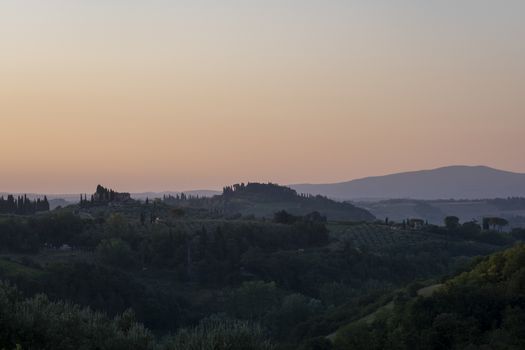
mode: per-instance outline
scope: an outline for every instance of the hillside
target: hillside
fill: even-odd
[[[373,313],[373,318],[363,318],[341,329],[335,337],[335,349],[383,349],[387,348],[408,349],[523,349],[525,345],[524,327],[525,323],[525,288],[524,279],[525,247],[522,243],[514,247],[479,260],[471,269],[442,283],[425,288],[399,293],[389,308],[382,306]]]
[[[388,199],[392,198],[433,199],[470,199],[501,198],[521,196],[525,196],[525,174],[516,173],[499,170],[483,166],[451,166],[437,169],[401,173],[383,176],[365,178],[346,182],[330,184],[299,184],[289,186],[301,193],[318,194],[332,198],[343,199]]]

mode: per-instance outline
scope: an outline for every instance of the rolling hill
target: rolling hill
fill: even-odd
[[[247,183],[225,187],[223,193],[209,198],[179,198],[169,197],[166,201],[170,204],[185,207],[190,206],[197,207],[229,216],[241,215],[246,216],[253,216],[259,218],[272,218],[276,212],[284,210],[293,215],[305,215],[317,211],[329,220],[342,221],[372,221],[376,218],[367,210],[348,203],[340,202],[321,196],[301,195],[291,188],[269,183]]]

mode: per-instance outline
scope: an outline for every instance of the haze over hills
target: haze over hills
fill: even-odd
[[[397,173],[383,176],[375,176],[338,183],[316,184],[294,184],[288,186],[301,193],[326,196],[333,199],[344,200],[369,200],[402,199],[434,200],[445,199],[466,199],[470,200],[515,197],[525,197],[525,174],[500,170],[485,166],[460,166],[443,167],[435,169]],[[191,196],[210,197],[221,194],[221,191],[201,189],[203,190],[149,192],[131,193],[131,197],[135,199],[157,198],[184,193]],[[46,195],[51,200],[58,199],[73,203],[78,201],[79,194],[71,194],[27,193],[28,198],[34,199]],[[8,192],[0,194],[6,196]],[[17,195],[26,193],[13,193]]]
[[[496,169],[485,166],[449,166],[430,170],[416,171],[393,174],[384,176],[370,177],[345,182],[329,184],[303,184],[289,185],[300,193],[318,194],[337,199],[376,199],[407,198],[428,200],[443,199],[473,199],[500,198],[525,196],[525,174],[515,173]]]

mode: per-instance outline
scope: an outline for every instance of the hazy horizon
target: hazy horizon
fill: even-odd
[[[525,174],[522,136],[525,131],[525,23],[523,19],[525,2],[481,0],[425,2],[415,1],[252,1],[124,1],[8,0],[0,2],[0,39],[3,45],[0,60],[0,156],[2,160],[0,191],[26,193],[90,193],[97,183],[131,192],[201,189],[218,189],[227,184],[254,181],[282,183],[329,183],[400,172],[436,168],[453,164],[484,165]]]
[[[123,192],[129,192],[133,194],[156,193],[181,193],[214,191],[221,192],[224,186],[228,186],[239,183],[259,182],[248,179],[249,180],[233,181],[228,183],[220,184],[206,188],[187,188],[183,189],[175,187],[163,189],[147,189],[131,190],[124,188],[120,188],[118,183],[113,186],[108,186],[108,184],[103,182],[96,183],[85,189],[71,192],[56,192],[34,191],[5,191],[0,188],[0,194],[39,194],[76,196],[80,194],[92,193],[97,185],[107,186],[115,190]],[[372,174],[362,177],[344,179],[332,182],[326,182],[311,183],[305,182],[301,183],[299,182],[281,183],[269,180],[260,182],[267,183],[273,183],[285,186],[320,185],[335,185],[353,181],[387,176],[392,175],[416,173],[457,167],[486,168],[507,173],[520,174],[525,175],[525,173],[512,171],[504,169],[500,169],[485,165],[459,165],[445,165],[440,167],[423,169],[407,170],[395,172],[391,172],[380,174]]]

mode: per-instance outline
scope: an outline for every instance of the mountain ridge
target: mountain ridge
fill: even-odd
[[[525,174],[501,170],[481,165],[476,166],[455,165],[432,169],[397,173],[387,175],[367,177],[343,182],[323,184],[294,184],[289,186],[301,193],[318,194],[338,199],[377,199],[404,198],[428,200],[445,199],[480,199],[519,196],[525,196]]]

